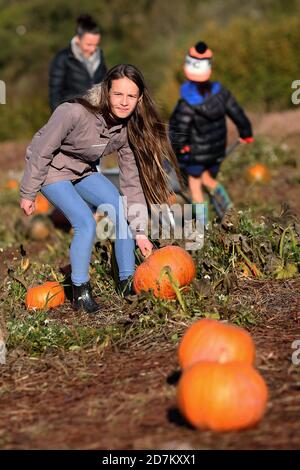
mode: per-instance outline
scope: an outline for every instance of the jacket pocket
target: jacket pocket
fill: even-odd
[[[64,155],[65,154],[60,153],[56,154],[52,160],[51,165],[54,168],[59,170],[65,167],[66,159],[67,158],[69,158]]]
[[[60,153],[53,158],[51,165],[52,167],[58,170],[66,169],[71,171],[75,174],[79,174],[79,175],[83,173],[90,168],[90,166],[88,162]]]
[[[86,162],[75,159],[70,158],[68,162],[64,165],[64,169],[65,168],[72,171],[74,173],[80,175],[91,168],[90,164]]]

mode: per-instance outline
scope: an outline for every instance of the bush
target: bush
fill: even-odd
[[[300,68],[298,58],[298,47],[300,36],[300,18],[294,13],[300,4],[300,0],[285,2],[281,0],[250,0],[245,4],[236,0],[228,0],[225,5],[215,0],[173,0],[172,9],[167,2],[142,0],[113,0],[108,9],[105,2],[86,0],[84,10],[92,13],[101,25],[103,33],[103,47],[109,68],[119,62],[133,63],[142,70],[166,121],[178,98],[180,84],[183,80],[182,67],[186,51],[200,39],[207,41],[214,53],[214,68],[213,79],[219,80],[230,89],[247,109],[258,110],[284,109],[291,107],[292,81],[300,78]],[[1,15],[0,20],[0,39],[3,46],[0,51],[0,79],[5,81],[7,88],[7,104],[0,106],[0,140],[28,138],[45,123],[50,113],[48,105],[48,65],[55,53],[68,44],[74,32],[75,19],[83,10],[81,0],[56,0],[46,3],[41,0],[29,0],[25,2],[0,0]]]

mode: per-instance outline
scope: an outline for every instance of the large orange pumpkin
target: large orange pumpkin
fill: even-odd
[[[195,265],[191,255],[181,248],[177,246],[167,246],[157,250],[144,261],[136,270],[133,283],[135,291],[138,293],[152,289],[156,297],[168,299],[176,298],[176,294],[172,286],[172,283],[168,275],[163,273],[164,268],[169,267],[172,281],[177,282],[179,287],[188,286],[195,276],[196,272]]]
[[[183,416],[195,427],[201,429],[209,429],[215,431],[233,431],[253,426],[261,419],[265,411],[268,397],[268,389],[261,375],[250,365],[237,362],[230,362],[225,364],[206,362],[200,362],[184,371],[178,384],[177,395],[178,407]]]
[[[249,333],[245,330],[236,326],[222,323],[216,320],[208,319],[203,319],[194,323],[188,328],[181,341],[178,350],[179,362],[180,366],[184,369],[200,361],[217,361],[221,363],[232,361],[236,361],[251,364],[253,364],[255,357],[255,348],[254,343]]]
[[[50,209],[50,204],[47,198],[46,198],[40,193],[37,194],[35,201],[35,214],[42,214],[47,213]]]
[[[47,309],[54,308],[64,303],[65,299],[65,295],[63,287],[59,283],[55,281],[49,281],[41,285],[33,287],[28,289],[25,299],[25,304],[27,309]]]
[[[254,182],[265,183],[269,181],[270,179],[270,174],[268,169],[265,165],[261,164],[255,164],[247,169],[247,177],[250,182]]]

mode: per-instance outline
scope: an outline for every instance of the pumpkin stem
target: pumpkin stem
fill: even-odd
[[[57,293],[58,292],[51,294],[49,291],[46,296],[44,308],[48,308],[48,304],[52,299],[56,297]]]
[[[161,281],[163,276],[166,274],[174,291],[176,295],[178,301],[183,311],[186,313],[186,306],[183,298],[181,293],[181,289],[180,289],[177,281],[172,275],[171,271],[170,266],[166,266],[160,271],[159,284]]]

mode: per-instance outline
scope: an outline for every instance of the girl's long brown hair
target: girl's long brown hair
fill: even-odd
[[[105,119],[111,116],[109,93],[113,80],[115,80],[126,77],[135,83],[138,87],[141,99],[139,100],[135,109],[127,120],[127,126],[128,140],[134,154],[144,194],[148,204],[157,204],[166,203],[172,192],[165,168],[165,164],[170,165],[174,167],[180,184],[182,185],[182,180],[176,157],[172,149],[168,136],[167,126],[160,118],[153,101],[146,86],[143,76],[139,70],[132,65],[126,64],[122,64],[116,66],[109,70],[101,84],[93,86],[83,98],[75,100],[86,106],[90,111],[102,113]]]

